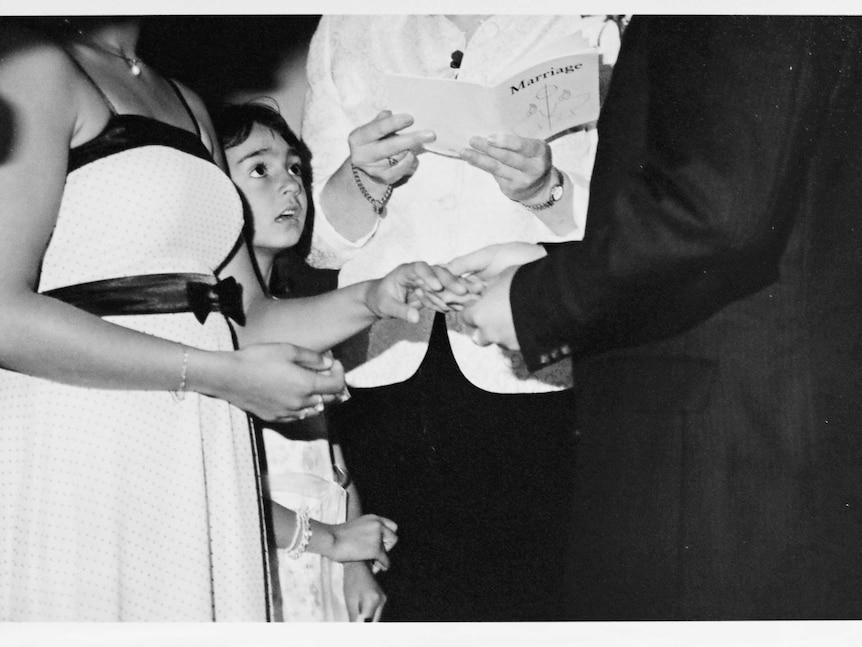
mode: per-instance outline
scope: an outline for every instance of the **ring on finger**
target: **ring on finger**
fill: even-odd
[[[390,167],[397,165],[398,164],[400,160],[399,160],[393,156],[391,156],[387,158]]]
[[[320,394],[317,395],[318,400],[314,406],[314,410],[318,412],[323,412],[325,407],[324,397]]]

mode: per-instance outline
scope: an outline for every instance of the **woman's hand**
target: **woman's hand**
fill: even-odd
[[[513,200],[529,203],[540,203],[545,201],[550,191],[553,165],[550,146],[542,140],[525,138],[512,134],[499,134],[486,138],[475,136],[470,141],[471,148],[462,150],[460,157],[470,165],[490,173],[496,180],[503,194]]]
[[[285,422],[303,418],[323,410],[326,403],[338,398],[345,388],[343,366],[328,355],[285,343],[272,344],[256,344],[228,353],[210,353],[192,350],[189,355],[188,372],[188,389],[226,400],[266,421]]]
[[[390,562],[387,553],[397,542],[397,524],[389,519],[371,514],[367,514],[341,524],[328,524],[320,523],[319,526],[327,530],[328,540],[321,538],[321,549],[314,551],[329,559],[339,562],[373,561],[373,571],[389,569]]]
[[[435,132],[427,130],[407,133],[399,132],[413,124],[413,116],[406,114],[394,114],[387,110],[379,113],[372,121],[353,130],[347,138],[350,149],[350,162],[378,183],[390,185],[397,183],[414,174],[419,164],[417,155],[423,145],[436,139]]]
[[[387,598],[383,590],[374,577],[366,562],[349,562],[344,564],[344,594],[350,622],[376,622],[380,620]]]

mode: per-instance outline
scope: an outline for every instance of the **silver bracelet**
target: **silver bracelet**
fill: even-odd
[[[287,555],[292,559],[298,559],[307,549],[312,533],[310,522],[310,512],[308,507],[303,507],[301,511],[295,512],[297,525],[293,539],[287,550]]]
[[[183,355],[183,360],[181,370],[180,383],[178,389],[170,392],[176,401],[182,401],[185,399],[187,378],[188,360],[189,355],[188,350],[184,348]]]
[[[295,528],[290,542],[285,549],[289,553],[295,550],[299,540],[302,530],[302,525],[300,519],[300,513],[294,511],[295,517]]]
[[[393,188],[392,184],[387,185],[383,196],[379,199],[374,198],[368,191],[364,185],[360,175],[360,169],[351,162],[352,173],[356,184],[360,192],[367,201],[371,203],[373,209],[376,215],[380,216],[392,194]]]

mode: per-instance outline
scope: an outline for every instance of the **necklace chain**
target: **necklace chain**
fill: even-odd
[[[141,74],[142,70],[141,66],[143,62],[140,58],[127,55],[120,50],[119,51],[115,51],[96,42],[91,40],[83,42],[110,55],[123,59],[128,66],[131,74],[136,77]]]

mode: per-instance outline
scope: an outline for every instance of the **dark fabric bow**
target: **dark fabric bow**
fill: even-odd
[[[210,312],[215,311],[220,312],[242,326],[246,323],[242,300],[242,287],[232,276],[213,284],[195,281],[188,282],[187,289],[189,304],[191,310],[198,321],[203,324],[206,320]]]

